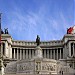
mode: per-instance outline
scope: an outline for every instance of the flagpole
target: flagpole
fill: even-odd
[[[2,70],[3,67],[3,63],[1,51],[1,17],[2,13],[0,13],[0,75],[3,75],[3,71],[2,73],[3,69]]]
[[[1,14],[3,13],[0,13],[0,49],[1,49]],[[0,51],[1,51],[1,50],[0,50]]]
[[[0,60],[1,58],[1,14],[3,13],[0,13]]]

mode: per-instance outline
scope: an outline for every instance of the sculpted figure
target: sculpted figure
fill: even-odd
[[[8,34],[8,28],[5,28],[7,29],[3,29],[5,30],[5,34]]]
[[[37,46],[40,45],[40,38],[38,34],[36,40]]]

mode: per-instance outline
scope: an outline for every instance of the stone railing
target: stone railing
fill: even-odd
[[[25,46],[36,46],[36,42],[35,41],[29,42],[25,41],[27,42],[23,41],[12,41],[12,45],[16,45]],[[61,41],[52,41],[44,42],[42,41],[40,45],[41,46],[53,46],[58,45],[62,45],[64,43]]]
[[[14,41],[13,40],[12,45],[17,45],[28,46],[36,46],[36,42],[31,42],[19,41]]]
[[[61,45],[63,44],[62,41],[51,41],[49,42],[41,42],[41,46],[50,46]]]

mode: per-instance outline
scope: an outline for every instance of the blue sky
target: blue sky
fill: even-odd
[[[0,0],[0,12],[4,13],[2,15],[2,29],[7,28],[8,28],[10,35],[14,38],[12,39],[21,40],[26,40],[30,41],[31,40],[35,40],[37,35],[39,35],[42,41],[43,40],[58,40],[62,39],[62,38],[66,33],[67,28],[69,28],[71,26],[75,25],[75,13],[74,15],[75,9],[75,0]]]

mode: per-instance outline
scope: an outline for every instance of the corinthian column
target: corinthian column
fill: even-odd
[[[55,50],[53,50],[54,58],[55,60]]]
[[[19,59],[18,54],[19,56],[19,50],[17,48],[17,59]]]
[[[34,50],[32,48],[32,59],[34,56]]]
[[[26,49],[26,59],[28,59],[28,49]]]
[[[57,50],[57,61],[58,59],[58,48]]]
[[[44,58],[46,58],[46,49],[44,49]]]
[[[60,49],[60,60],[61,58],[61,47]]]
[[[31,59],[31,49],[29,49],[29,59]]]
[[[50,49],[50,57],[52,60],[52,49]]]
[[[47,58],[49,58],[49,48],[47,51]]]
[[[13,48],[14,50],[14,60],[15,58],[15,48]]]
[[[20,48],[20,61],[22,58],[22,50]]]
[[[23,48],[23,59],[25,59],[25,50]]]

